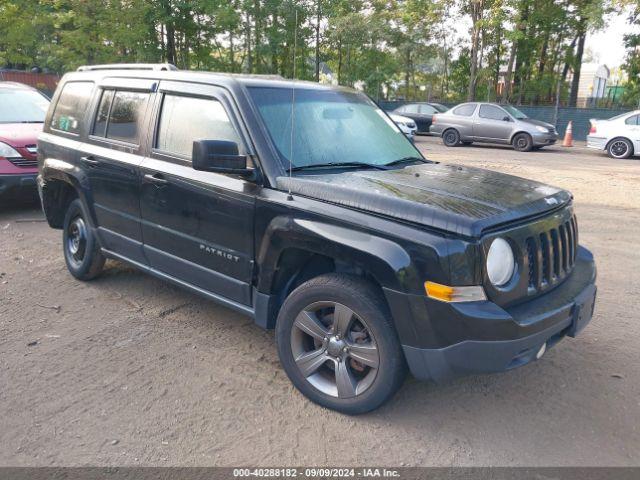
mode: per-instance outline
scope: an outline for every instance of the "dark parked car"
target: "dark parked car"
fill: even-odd
[[[501,105],[490,103],[477,103],[473,102],[459,105],[445,113],[437,115],[430,128],[431,132],[442,137],[443,143],[447,146],[469,145],[474,142],[505,144],[511,144],[515,150],[524,152],[555,144],[558,138],[558,134],[554,126],[548,123],[530,118],[516,108],[510,105]]]
[[[5,197],[11,196],[22,199],[37,198],[36,189],[37,164],[36,151],[37,135],[41,132],[42,127],[49,104],[49,99],[35,89],[23,84],[12,82],[0,82],[0,196]]]
[[[417,124],[417,133],[422,134],[428,134],[432,121],[433,115],[436,114],[445,112],[449,109],[446,106],[436,103],[418,102],[420,103],[412,103],[403,105],[393,110],[393,113],[410,118]]]
[[[303,394],[318,404],[351,414],[372,410],[391,397],[403,382],[406,366],[417,378],[439,380],[462,374],[508,370],[532,362],[565,336],[575,336],[591,320],[596,292],[594,259],[579,243],[571,193],[529,180],[484,170],[429,162],[368,97],[348,89],[274,78],[160,70],[122,70],[104,65],[65,75],[60,83],[39,139],[39,185],[43,207],[50,226],[62,230],[62,246],[68,270],[79,280],[90,280],[101,272],[106,258],[117,259],[252,317],[263,328],[274,328],[280,361],[292,382]]]

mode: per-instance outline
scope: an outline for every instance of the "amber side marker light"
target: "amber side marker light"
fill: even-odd
[[[425,281],[424,285],[427,296],[434,299],[446,302],[462,302],[481,301],[486,300],[486,295],[483,288],[480,286],[463,286],[453,287],[429,281]]]

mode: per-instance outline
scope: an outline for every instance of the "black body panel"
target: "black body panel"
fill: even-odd
[[[432,163],[397,170],[345,172],[337,174],[311,175],[278,178],[278,188],[314,198],[406,221],[430,228],[471,237],[479,237],[487,230],[526,218],[540,215],[571,202],[571,193],[536,182],[509,175],[474,168]]]
[[[254,317],[258,324],[270,328],[287,293],[311,275],[333,271],[359,275],[376,284],[387,301],[397,334],[414,373],[425,378],[445,377],[448,369],[467,372],[458,355],[431,354],[422,350],[439,351],[467,342],[500,342],[525,339],[529,350],[541,339],[579,329],[570,312],[589,309],[595,290],[595,268],[592,256],[582,248],[577,256],[577,232],[569,192],[532,181],[479,169],[433,163],[379,170],[338,171],[309,175],[302,171],[289,178],[246,90],[255,85],[291,88],[292,82],[283,79],[172,71],[94,71],[66,74],[53,100],[38,147],[39,169],[38,186],[49,225],[60,229],[66,200],[76,196],[84,202],[104,253]],[[189,159],[157,150],[156,135],[164,92],[219,99],[238,134],[243,152],[256,169],[251,177],[193,170]],[[552,231],[561,232],[565,247],[554,250],[576,260],[549,286],[527,276],[500,290],[490,286],[485,270],[485,256],[490,241],[497,236],[507,236],[513,242],[522,276],[528,266],[521,243]],[[102,87],[125,88],[128,82],[137,89],[148,88],[151,97],[143,121],[145,133],[136,147],[89,136]],[[65,82],[78,79],[96,82],[94,97],[77,134],[55,131],[50,125],[52,112]],[[428,280],[446,285],[482,287],[489,298],[483,302],[445,303],[426,296],[424,282]],[[435,373],[418,371],[427,358],[443,367]],[[334,87],[296,81],[296,88],[329,89]],[[497,368],[503,357],[486,368]],[[581,328],[591,317],[585,313]]]

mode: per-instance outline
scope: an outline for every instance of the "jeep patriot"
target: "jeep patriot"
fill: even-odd
[[[594,257],[581,245],[570,192],[529,180],[475,168],[443,164],[426,160],[384,112],[365,95],[349,89],[275,77],[178,71],[171,65],[86,66],[63,77],[54,96],[38,144],[39,192],[49,226],[62,230],[64,258],[71,275],[83,281],[98,276],[107,258],[120,260],[252,317],[259,326],[274,330],[280,363],[297,389],[315,403],[352,415],[376,409],[400,388],[408,369],[416,378],[439,381],[463,374],[506,371],[535,361],[562,338],[576,336],[592,318],[596,291]]]

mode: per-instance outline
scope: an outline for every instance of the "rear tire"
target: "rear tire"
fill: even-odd
[[[372,284],[356,276],[332,273],[316,277],[297,287],[286,299],[279,313],[276,326],[276,338],[279,357],[285,371],[296,388],[314,403],[347,414],[360,414],[376,409],[389,399],[403,383],[406,373],[406,366],[402,350],[381,292]]]
[[[533,141],[530,135],[526,133],[519,133],[513,138],[512,143],[513,147],[516,151],[525,152],[531,151],[533,147]]]
[[[443,132],[442,137],[443,142],[445,146],[450,147],[454,147],[460,145],[460,135],[458,131],[454,129],[448,129]]]
[[[100,249],[94,233],[88,221],[88,216],[80,199],[77,198],[70,203],[66,213],[63,225],[63,248],[65,260],[68,270],[75,278],[85,281],[93,279],[100,274],[105,262],[105,257],[100,253]]]
[[[633,145],[628,139],[624,138],[614,138],[607,146],[607,151],[608,155],[612,158],[619,159],[625,159],[630,157],[633,153]]]

